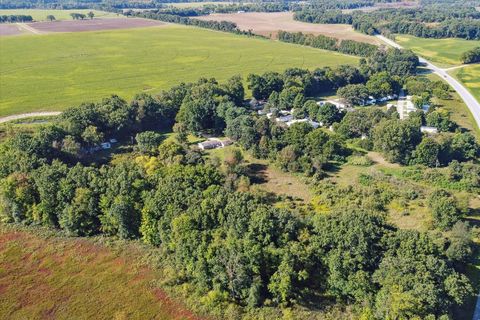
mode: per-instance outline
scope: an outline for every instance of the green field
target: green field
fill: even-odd
[[[0,97],[0,116],[22,113],[30,111],[58,110],[87,101],[95,101],[112,94],[117,94],[127,99],[140,92],[156,93],[181,82],[195,81],[201,77],[215,77],[221,81],[235,74],[247,75],[252,72],[261,73],[270,70],[282,71],[290,67],[312,68],[345,64],[357,64],[358,58],[306,47],[195,28],[170,25],[172,26],[110,31],[68,33],[44,35],[27,35],[20,37],[0,37],[0,46],[2,50],[0,57]]]
[[[0,15],[30,15],[34,20],[39,21],[45,21],[47,15],[54,15],[57,20],[71,20],[72,18],[69,13],[81,13],[86,14],[91,11],[95,14],[95,17],[116,17],[118,14],[113,13],[95,10],[85,9],[63,10],[58,10],[50,9],[46,10],[36,9],[5,9],[0,11]]]
[[[451,73],[468,88],[478,101],[480,101],[480,65],[476,64],[478,65],[473,65],[454,70]]]
[[[437,64],[442,67],[448,67],[461,64],[460,57],[462,53],[472,48],[480,46],[480,41],[467,40],[454,38],[442,39],[433,39],[421,38],[405,35],[397,35],[395,38],[396,42],[404,47],[412,50],[421,56]]]

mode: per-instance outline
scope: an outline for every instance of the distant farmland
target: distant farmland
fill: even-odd
[[[56,20],[71,20],[72,18],[69,13],[79,13],[86,14],[91,11],[95,14],[95,17],[100,17],[104,18],[109,17],[115,17],[119,15],[113,13],[95,10],[85,9],[63,10],[45,9],[47,10],[37,9],[4,9],[0,11],[0,15],[30,15],[34,20],[39,21],[46,21],[47,15],[51,15],[55,16]]]
[[[480,64],[468,66],[459,69],[453,70],[452,73],[457,78],[468,88],[478,101],[480,101]]]
[[[247,75],[252,72],[261,73],[270,70],[281,71],[290,67],[314,68],[319,67],[359,63],[357,58],[311,48],[195,28],[171,25],[171,26],[124,30],[38,35],[28,35],[17,37],[0,37],[0,46],[2,50],[0,57],[0,116],[22,113],[32,111],[55,111],[87,101],[96,101],[111,94],[118,94],[125,98],[131,98],[135,93],[143,92],[156,93],[163,89],[182,82],[194,81],[201,77],[215,77],[220,81],[236,74]]]
[[[340,24],[323,24],[307,23],[294,20],[292,12],[259,13],[255,12],[247,13],[218,14],[196,17],[196,19],[204,20],[229,21],[236,23],[241,30],[253,30],[254,33],[270,37],[275,38],[279,30],[294,32],[300,32],[318,35],[320,34],[335,38],[353,40],[375,44],[380,44],[379,40],[374,37],[357,32],[350,25]]]
[[[468,40],[452,38],[444,39],[421,38],[407,35],[397,35],[395,38],[396,42],[403,46],[405,48],[410,49],[416,53],[430,60],[434,63],[447,67],[461,64],[460,58],[462,53],[472,48],[480,46],[480,41]]]

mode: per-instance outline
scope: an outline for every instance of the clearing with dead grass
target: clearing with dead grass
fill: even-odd
[[[133,243],[128,250],[112,250],[89,239],[52,237],[48,237],[31,232],[21,231],[0,224],[0,319],[7,319],[132,319],[191,320],[200,319],[178,302],[168,297],[166,293],[151,284],[159,277],[154,271],[140,263]]]
[[[254,33],[272,38],[276,38],[278,31],[281,30],[291,32],[300,32],[308,34],[323,35],[344,40],[353,40],[378,45],[382,44],[377,38],[357,32],[350,25],[338,24],[321,24],[307,23],[294,20],[292,12],[284,12],[266,13],[250,12],[248,13],[212,14],[207,16],[195,17],[201,20],[230,21],[236,23],[239,29],[247,31],[251,29]]]

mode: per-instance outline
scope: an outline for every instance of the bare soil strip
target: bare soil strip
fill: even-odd
[[[92,31],[107,30],[122,29],[137,28],[167,25],[164,23],[159,21],[136,18],[110,18],[106,19],[72,20],[45,22],[37,22],[28,24],[28,26],[38,31],[43,33],[66,32],[77,32]]]
[[[56,116],[60,114],[62,112],[35,112],[31,113],[27,113],[9,116],[4,117],[0,117],[0,123],[4,123],[15,120],[28,118],[35,117],[39,117]]]
[[[4,23],[0,24],[0,37],[5,36],[19,35],[23,33],[22,30],[22,28],[16,24],[11,24]]]
[[[31,26],[27,24],[23,23],[17,23],[18,26],[22,29],[30,33],[36,34],[40,34],[43,33],[37,30]]]
[[[355,31],[350,25],[338,24],[322,24],[306,23],[294,20],[292,12],[259,13],[254,12],[250,13],[214,14],[206,16],[196,17],[196,19],[204,20],[225,21],[230,21],[236,23],[239,28],[246,31],[251,30],[257,34],[273,38],[276,38],[278,31],[281,30],[291,32],[300,32],[308,34],[323,35],[340,39],[359,41],[378,45],[382,43],[379,40],[372,36],[365,35]]]

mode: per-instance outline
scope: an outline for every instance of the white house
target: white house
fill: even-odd
[[[401,120],[408,118],[408,114],[411,112],[414,112],[419,110],[420,109],[416,108],[412,101],[412,96],[407,96],[407,97],[403,99],[399,99],[397,105],[397,111]],[[429,110],[430,106],[428,105],[423,105],[421,110],[425,113]]]
[[[323,125],[321,124],[323,123],[319,123],[306,118],[304,119],[293,119],[287,122],[286,121],[286,125],[290,127],[292,125],[296,123],[308,123],[313,126],[312,127],[316,129],[317,128]]]
[[[233,143],[231,140],[227,139],[221,140],[217,138],[211,138],[206,141],[198,143],[197,145],[199,149],[204,150],[214,149],[218,148],[222,148],[232,144]]]
[[[438,129],[435,127],[425,126],[421,126],[420,129],[422,133],[432,134],[436,134],[438,133]]]
[[[342,101],[340,99],[336,99],[334,100],[320,101],[316,103],[321,106],[327,104],[325,103],[329,103],[336,106],[338,110],[343,110],[347,109],[347,105]]]

